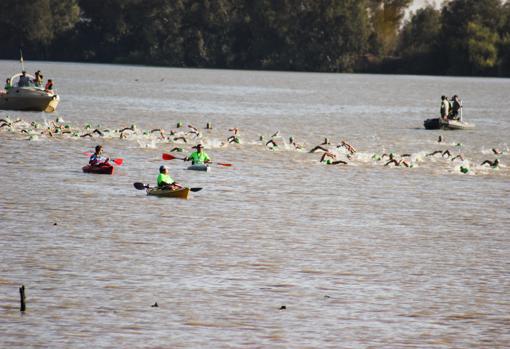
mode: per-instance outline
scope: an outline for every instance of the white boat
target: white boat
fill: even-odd
[[[33,85],[18,87],[19,77],[23,74],[19,73],[10,78],[13,87],[6,91],[2,90],[0,92],[0,109],[5,110],[41,111],[49,112],[53,112],[55,111],[60,100],[59,96],[53,91],[47,91],[43,88],[37,87]],[[36,79],[29,74],[25,75],[33,80]]]
[[[211,168],[209,165],[205,164],[195,164],[188,167],[187,170],[202,171],[208,172],[212,169]]]

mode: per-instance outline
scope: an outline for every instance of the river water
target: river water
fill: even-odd
[[[50,137],[21,127],[0,128],[0,348],[13,348],[381,348],[505,348],[510,342],[510,155],[509,79],[294,73],[179,69],[68,63],[27,62],[27,71],[41,70],[46,78],[52,78],[62,101],[56,113],[0,111],[0,118],[21,119],[26,127],[33,121],[42,125],[58,117],[79,132],[74,137],[69,134]],[[464,119],[477,125],[470,131],[424,131],[423,120],[438,115],[441,94],[459,94],[464,102]],[[133,182],[154,183],[160,164],[168,164],[172,177],[186,185],[204,188],[186,200],[149,197],[133,188]],[[232,163],[232,167],[213,166],[211,173],[188,171],[182,160],[162,161],[161,154],[176,146],[184,148],[183,156],[200,141],[214,161]],[[108,155],[125,159],[112,176],[82,174],[86,151],[101,143]],[[329,166],[318,162],[322,152],[307,152],[328,137],[332,144],[324,146],[349,164]],[[100,130],[137,126],[124,140],[117,135],[84,137],[86,123]],[[189,123],[198,128],[202,136],[186,135],[187,141],[159,138],[155,128],[187,132]],[[388,153],[405,154],[412,167],[383,166],[389,159],[377,160],[378,155]],[[17,61],[0,61],[0,72],[6,77],[19,70]],[[27,311],[19,313],[19,286],[26,285]],[[334,147],[344,139],[358,150],[349,160],[344,149]],[[226,143],[232,127],[239,128],[240,145]],[[482,161],[500,159],[499,169],[480,165]],[[453,156],[426,156],[434,151],[448,149]],[[264,146],[275,132],[276,149]],[[299,151],[289,144],[290,136],[306,150]],[[450,160],[460,153],[465,159]],[[208,121],[214,129],[203,129]],[[470,168],[464,175],[459,167]]]

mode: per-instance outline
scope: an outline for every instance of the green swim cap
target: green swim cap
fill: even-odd
[[[469,169],[467,167],[461,166],[460,169],[461,172],[465,174],[469,172]]]
[[[179,128],[180,128],[184,125],[183,124],[180,120],[179,123],[178,121],[176,127]]]

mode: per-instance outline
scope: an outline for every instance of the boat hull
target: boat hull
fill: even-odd
[[[435,118],[431,119],[424,120],[424,127],[429,130],[436,130],[440,129],[449,130],[464,130],[471,129],[475,128],[475,125],[470,123],[454,120],[450,120],[447,122],[443,121],[439,118]]]
[[[95,166],[87,165],[82,168],[82,169],[84,173],[102,174],[111,175],[112,175],[114,171],[114,167],[111,165],[105,165]]]
[[[187,199],[189,194],[190,189],[188,188],[184,188],[176,190],[171,190],[156,188],[148,188],[147,191],[147,195],[162,197],[167,197],[176,198]]]
[[[0,94],[0,109],[5,110],[36,111],[54,112],[59,104],[60,99],[58,95],[51,93],[49,93],[43,90],[31,87],[22,88],[14,87],[7,92]]]
[[[210,166],[209,166],[205,164],[196,164],[188,167],[187,170],[199,171],[203,171],[208,172],[211,170]]]

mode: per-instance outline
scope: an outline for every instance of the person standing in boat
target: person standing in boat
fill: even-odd
[[[192,165],[203,164],[210,163],[211,161],[209,157],[203,150],[203,148],[202,144],[198,144],[196,147],[196,151],[192,153],[183,160],[186,161],[192,161]]]
[[[440,115],[442,120],[446,121],[448,118],[450,110],[450,104],[448,99],[444,94],[442,97],[441,95],[441,100]]]
[[[26,87],[30,86],[30,80],[28,76],[26,76],[26,71],[22,71],[22,75],[19,77],[18,86],[19,87]]]
[[[460,115],[459,114],[462,107],[461,101],[457,95],[454,95],[452,98],[452,106],[450,114],[450,119],[454,120],[458,120],[460,119]]]
[[[34,83],[35,87],[42,87],[43,81],[43,77],[39,70],[35,72],[35,78]]]
[[[174,181],[172,177],[170,176],[168,172],[168,168],[166,166],[162,165],[159,169],[159,174],[157,178],[157,184],[158,188],[162,189],[173,190],[181,189],[182,187]]]
[[[108,165],[109,163],[109,158],[104,158],[102,155],[103,149],[101,145],[97,145],[95,148],[95,153],[91,155],[89,159],[89,163],[91,166],[95,166]]]

